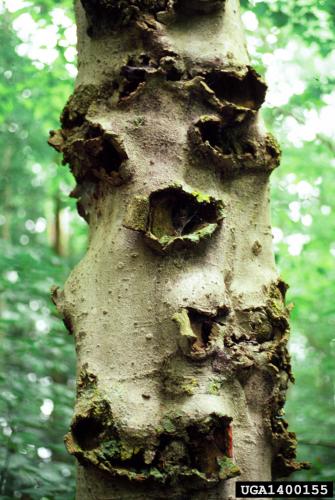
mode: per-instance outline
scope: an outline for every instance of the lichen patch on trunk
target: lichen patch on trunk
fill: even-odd
[[[185,490],[213,486],[220,480],[225,480],[239,475],[240,471],[231,458],[232,439],[231,418],[214,414],[202,419],[192,419],[182,413],[165,415],[162,419],[158,429],[148,429],[146,436],[133,434],[129,435],[114,422],[109,404],[104,399],[91,402],[91,406],[86,412],[77,414],[71,426],[71,432],[66,437],[66,444],[70,453],[77,457],[82,464],[89,463],[117,477],[125,477],[132,481],[146,481],[151,480],[168,485],[178,480]]]

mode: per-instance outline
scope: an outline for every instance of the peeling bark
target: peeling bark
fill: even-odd
[[[288,311],[285,305],[286,285],[278,279],[273,257],[269,210],[268,178],[279,162],[280,152],[275,140],[263,130],[258,114],[266,93],[266,84],[250,65],[245,47],[237,0],[82,0],[75,3],[78,28],[79,71],[76,87],[63,112],[61,130],[52,132],[49,143],[62,153],[78,183],[71,195],[78,199],[78,211],[90,225],[90,243],[86,256],[70,275],[63,292],[55,288],[52,295],[77,344],[77,401],[66,445],[79,462],[77,499],[156,499],[161,498],[228,499],[234,496],[234,478],[240,476],[242,480],[265,480],[286,475],[302,466],[295,462],[295,439],[282,416],[288,382],[293,379],[286,345],[289,333]]]

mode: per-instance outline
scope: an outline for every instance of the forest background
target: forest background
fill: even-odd
[[[50,300],[50,286],[62,285],[71,268],[81,259],[87,244],[86,223],[76,214],[75,199],[69,198],[74,182],[66,166],[61,166],[58,157],[46,143],[49,129],[58,129],[59,114],[74,85],[76,70],[76,35],[71,0],[11,0],[0,0],[0,173],[0,367],[0,499],[74,499],[75,479],[75,460],[66,454],[63,442],[71,417],[75,393],[75,356],[73,339],[68,335]],[[311,462],[312,469],[295,474],[293,480],[333,480],[335,475],[335,303],[331,288],[334,283],[335,240],[334,197],[332,191],[335,175],[335,43],[335,8],[333,0],[243,0],[242,9],[251,61],[270,85],[262,114],[267,126],[280,141],[283,151],[281,167],[272,175],[272,214],[274,245],[277,264],[283,279],[291,284],[287,298],[292,310],[292,333],[290,346],[296,383],[290,390],[286,410],[287,417],[299,440],[299,458]]]

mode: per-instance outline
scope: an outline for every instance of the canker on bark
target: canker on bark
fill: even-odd
[[[285,475],[304,466],[295,462],[295,437],[288,430],[282,414],[288,382],[293,379],[286,345],[289,335],[288,312],[284,300],[286,285],[278,279],[273,257],[268,194],[269,175],[278,165],[281,151],[273,138],[265,132],[258,113],[265,97],[266,85],[249,63],[237,0],[76,0],[76,15],[78,30],[78,75],[75,89],[62,114],[62,129],[51,133],[50,144],[63,154],[78,184],[71,194],[78,199],[78,209],[89,225],[89,246],[86,256],[71,273],[62,292],[54,292],[55,302],[74,334],[77,354],[77,400],[66,446],[78,460],[78,500],[99,498],[132,499],[182,498],[227,500],[234,495],[234,477],[240,474],[241,480],[266,480]]]

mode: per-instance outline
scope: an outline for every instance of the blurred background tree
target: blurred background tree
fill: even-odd
[[[0,355],[2,368],[0,379],[0,499],[74,499],[74,463],[65,451],[62,441],[70,421],[75,389],[75,357],[73,344],[50,301],[50,285],[63,283],[67,274],[84,253],[86,244],[86,226],[76,212],[74,200],[68,197],[74,185],[67,168],[56,164],[56,156],[46,144],[49,129],[56,129],[61,108],[72,90],[76,73],[75,31],[71,0],[41,0],[37,5],[31,0],[0,0],[0,152],[1,156],[0,213]],[[312,470],[298,473],[291,479],[330,480],[335,477],[335,307],[331,287],[334,282],[335,239],[334,200],[332,193],[335,164],[335,51],[334,46],[335,8],[332,0],[242,0],[243,17],[252,62],[268,81],[269,89],[263,116],[267,125],[281,142],[283,153],[282,167],[272,176],[273,232],[277,263],[283,278],[291,284],[288,299],[293,304],[291,350],[296,383],[291,389],[286,407],[288,418],[300,441],[299,458],[312,462]]]

